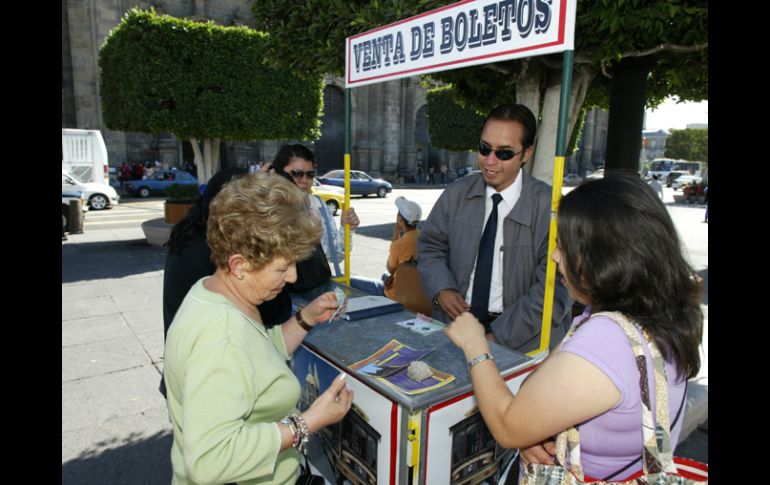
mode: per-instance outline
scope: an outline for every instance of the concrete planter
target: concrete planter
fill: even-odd
[[[164,221],[169,224],[176,224],[181,221],[192,207],[194,203],[166,201],[164,205]]]
[[[158,218],[145,221],[142,225],[142,229],[145,235],[147,243],[156,246],[164,246],[169,239],[171,233],[174,226],[165,222],[162,218]]]

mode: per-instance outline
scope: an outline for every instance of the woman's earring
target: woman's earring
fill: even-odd
[[[243,280],[243,278],[244,278],[242,274],[239,274],[235,276],[238,278],[236,279]]]

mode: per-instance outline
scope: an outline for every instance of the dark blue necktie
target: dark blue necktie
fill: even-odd
[[[497,229],[498,213],[497,209],[499,204],[502,200],[502,196],[497,193],[492,195],[493,207],[484,229],[479,247],[474,276],[471,304],[471,311],[477,318],[483,322],[487,321],[490,294],[493,260],[495,253],[494,243]]]

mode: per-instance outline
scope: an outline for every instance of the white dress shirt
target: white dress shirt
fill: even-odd
[[[488,311],[492,313],[499,313],[503,311],[503,269],[502,265],[503,253],[502,249],[504,242],[503,228],[504,220],[516,204],[520,196],[522,188],[522,177],[517,176],[514,183],[499,193],[503,199],[498,206],[498,213],[497,228],[494,245],[497,253],[493,258],[492,275]],[[493,187],[486,186],[484,226],[491,213],[493,206],[492,195],[497,193]],[[467,303],[471,305],[472,298],[473,282],[476,266],[476,262],[471,272],[469,284],[465,299]],[[477,260],[478,254],[476,254],[473,261]]]

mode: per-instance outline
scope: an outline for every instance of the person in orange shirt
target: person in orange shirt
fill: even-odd
[[[355,276],[351,278],[351,287],[372,295],[383,295],[392,299],[396,298],[397,276],[396,268],[402,263],[417,259],[417,242],[420,232],[417,227],[422,215],[422,209],[418,204],[399,195],[394,202],[397,208],[396,224],[393,229],[392,240],[386,265],[387,271],[380,280]]]

